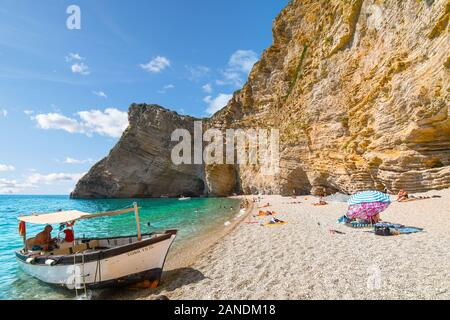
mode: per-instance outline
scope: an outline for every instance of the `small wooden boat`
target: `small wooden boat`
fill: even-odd
[[[167,254],[177,234],[177,230],[169,230],[158,233],[141,234],[139,222],[138,208],[136,203],[133,208],[118,211],[95,214],[90,214],[78,211],[69,211],[20,217],[20,230],[24,240],[24,249],[16,251],[16,258],[21,268],[30,275],[46,283],[65,287],[71,290],[86,289],[93,289],[127,285],[147,281],[152,287],[156,287],[160,281]],[[78,238],[68,243],[63,239],[58,239],[57,244],[58,248],[51,251],[44,251],[39,248],[29,248],[30,239],[26,240],[26,232],[25,223],[46,225],[59,224],[70,225],[79,220],[120,215],[135,211],[137,235],[121,237],[97,238]]]

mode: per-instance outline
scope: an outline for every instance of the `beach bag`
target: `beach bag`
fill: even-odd
[[[386,225],[375,225],[375,235],[380,236],[389,236],[391,235],[391,231],[389,227]]]

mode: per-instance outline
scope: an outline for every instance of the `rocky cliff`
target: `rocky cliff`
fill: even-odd
[[[196,194],[215,190],[220,196],[234,191],[290,194],[295,193],[318,193],[339,191],[349,193],[364,189],[387,189],[394,192],[402,188],[413,192],[450,187],[450,43],[449,28],[450,0],[410,0],[404,1],[384,0],[293,0],[278,16],[273,25],[274,42],[254,67],[245,86],[237,92],[225,108],[208,120],[206,126],[221,128],[276,128],[280,130],[281,171],[271,176],[261,174],[258,166],[224,166],[176,167],[167,161],[169,143],[161,141],[170,137],[169,129],[175,127],[172,123],[189,127],[192,120],[161,109],[133,106],[130,110],[130,127],[108,157],[95,166],[79,183],[73,197],[105,196],[114,197],[191,193]],[[164,114],[164,123],[158,120],[155,112]]]
[[[203,195],[205,189],[204,178],[204,167],[197,165],[174,165],[171,160],[171,152],[176,143],[171,141],[171,133],[176,129],[183,128],[193,134],[195,118],[182,116],[156,105],[140,105],[134,104],[130,106],[129,117],[129,126],[118,143],[106,158],[97,163],[78,183],[71,197],[76,198],[112,198],[159,197],[163,195],[173,197],[181,195],[192,196]]]

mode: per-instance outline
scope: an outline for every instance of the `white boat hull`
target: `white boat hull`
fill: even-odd
[[[68,256],[39,258],[40,262],[32,261],[22,254],[16,253],[17,260],[21,268],[30,275],[44,282],[65,287],[72,290],[86,287],[89,288],[96,288],[130,284],[145,280],[155,281],[159,282],[167,254],[176,236],[176,232],[173,234],[168,234],[158,241],[149,239],[127,245],[116,247],[112,249],[90,254],[76,254]]]

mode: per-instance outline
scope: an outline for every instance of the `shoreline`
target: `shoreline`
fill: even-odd
[[[257,205],[250,200],[253,196],[232,196],[226,198],[241,200],[241,204],[246,198],[249,202],[249,206],[244,214],[237,214],[229,221],[231,224],[227,226],[221,225],[210,227],[203,235],[184,241],[183,244],[171,249],[168,254],[164,268],[160,286],[155,289],[145,289],[131,286],[125,291],[121,292],[117,292],[113,290],[107,290],[99,296],[101,300],[104,296],[109,299],[122,300],[150,300],[157,297],[161,291],[170,290],[170,283],[176,281],[177,278],[183,277],[185,272],[189,272],[191,266],[195,264],[199,259],[219,244],[225,238],[234,232],[244,221],[258,210]]]
[[[188,267],[194,263],[198,257],[199,257],[216,245],[225,237],[234,231],[254,210],[254,204],[251,202],[250,208],[247,208],[245,213],[241,215],[237,214],[230,222],[231,224],[227,226],[222,225],[209,228],[204,234],[188,240],[178,247],[171,250],[168,255],[164,270],[169,271],[176,269]],[[245,195],[236,197],[227,197],[231,199],[238,199],[242,201],[246,199]],[[164,274],[163,276],[162,282],[164,282]]]

